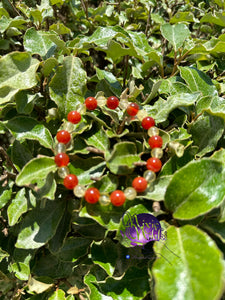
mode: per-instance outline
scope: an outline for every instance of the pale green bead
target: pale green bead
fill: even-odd
[[[157,127],[153,126],[152,127],[148,129],[148,134],[150,137],[154,136],[159,135],[159,129]]]
[[[103,96],[99,96],[98,98],[97,96],[97,100],[96,98],[98,106],[101,107],[106,105],[106,103],[107,99]]]
[[[65,153],[66,152],[66,148],[65,144],[61,143],[57,143],[59,144],[56,144],[55,149],[55,154],[61,153]]]
[[[130,103],[126,100],[120,100],[119,107],[123,110],[127,109],[127,108],[129,104]]]
[[[136,190],[132,187],[127,187],[124,191],[125,196],[127,200],[134,200],[136,198],[137,194]]]
[[[99,197],[99,201],[100,205],[104,206],[108,206],[111,202],[109,195],[105,194],[101,194],[100,199]]]
[[[65,167],[61,167],[58,169],[58,173],[59,177],[64,179],[68,174],[69,176],[69,172],[70,173],[68,168],[64,166]]]
[[[163,150],[160,148],[153,148],[151,151],[151,156],[155,158],[158,158],[159,159],[163,157]]]
[[[155,172],[154,172],[150,170],[146,170],[143,175],[143,177],[148,181],[146,182],[150,182],[148,183],[155,181],[156,177],[156,176]]]
[[[76,108],[77,111],[82,115],[86,113],[86,106],[84,104],[80,103],[79,103]]]
[[[79,198],[81,198],[85,195],[86,189],[83,185],[77,185],[73,190],[74,195]]]
[[[148,114],[144,109],[140,109],[142,110],[139,110],[137,114],[137,119],[138,117],[139,121],[143,121],[142,120],[149,115]]]
[[[72,132],[74,129],[74,124],[70,122],[66,122],[66,124],[64,126],[64,130],[69,131],[67,132]]]

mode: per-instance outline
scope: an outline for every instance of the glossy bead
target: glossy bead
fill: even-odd
[[[93,187],[89,188],[88,188],[85,193],[84,197],[87,202],[93,204],[97,203],[98,202],[100,197],[100,193],[98,189]]]
[[[67,120],[73,124],[78,124],[81,120],[81,116],[80,112],[73,110],[75,111],[70,111],[67,116]]]
[[[69,176],[69,169],[66,167],[60,167],[58,170],[58,175],[59,177],[64,179],[68,174]]]
[[[67,166],[69,163],[69,156],[65,153],[60,153],[56,155],[55,158],[55,162],[58,167],[60,167]]]
[[[126,198],[123,192],[119,190],[116,190],[112,192],[110,196],[111,202],[114,206],[122,206],[124,203],[126,199]]]
[[[138,111],[137,116],[138,120],[142,121],[148,114],[147,113],[144,109],[142,109]]]
[[[97,104],[100,108],[101,107],[105,106],[107,100],[106,97],[102,96],[99,96],[97,99]]]
[[[127,187],[124,191],[125,196],[127,200],[134,200],[136,198],[137,194],[136,190],[132,187]]]
[[[65,144],[61,143],[57,143],[55,147],[55,154],[61,153],[65,153],[66,152],[66,148]]]
[[[78,179],[76,175],[72,174],[68,174],[64,179],[63,183],[66,188],[71,190],[75,188],[74,187],[78,184]]]
[[[155,121],[152,117],[148,116],[143,119],[141,124],[143,128],[147,130],[155,125]]]
[[[81,198],[85,195],[86,189],[83,185],[78,185],[80,184],[76,185],[74,189],[73,190],[74,195],[79,198]]]
[[[111,202],[110,197],[106,194],[102,194],[99,199],[99,201],[100,205],[104,206],[108,206]]]
[[[154,172],[156,172],[160,171],[160,170],[162,166],[162,165],[161,161],[157,158],[151,157],[151,158],[147,160],[147,165],[146,165],[148,170],[150,170]]]
[[[162,147],[163,143],[162,137],[160,136],[153,136],[149,138],[148,142],[152,150],[154,148],[158,148]]]
[[[95,110],[97,107],[97,102],[96,98],[92,97],[88,97],[87,99],[86,97],[85,104],[87,109],[90,110]]]
[[[144,177],[137,177],[133,180],[132,185],[133,187],[136,191],[140,193],[145,191],[147,187],[148,182],[147,181]]]
[[[79,103],[76,108],[77,111],[82,115],[86,113],[86,105],[82,103]]]
[[[148,130],[148,134],[150,137],[154,136],[159,135],[159,129],[157,127],[153,126],[154,127],[150,127]]]
[[[116,109],[119,105],[119,100],[118,98],[114,96],[111,96],[107,98],[107,107],[111,109]]]
[[[119,107],[123,110],[127,109],[128,105],[129,107],[129,102],[127,100],[123,99],[124,100],[120,100]]]
[[[154,172],[150,170],[146,170],[143,175],[143,176],[147,181],[149,183],[153,182],[154,180],[155,182],[156,176],[155,172]]]
[[[64,126],[64,130],[65,130],[71,133],[74,129],[74,124],[70,122],[66,122]]]
[[[128,115],[132,116],[136,116],[139,110],[139,108],[138,104],[134,103],[132,103],[127,107],[127,111],[126,109]]]
[[[163,157],[163,152],[162,148],[153,148],[151,151],[151,156],[156,158],[160,158],[159,159]]]
[[[57,133],[56,137],[59,143],[61,143],[66,144],[70,141],[71,137],[69,132],[65,130],[62,130],[58,132]]]

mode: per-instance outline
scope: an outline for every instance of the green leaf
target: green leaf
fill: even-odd
[[[217,95],[217,91],[210,78],[203,72],[193,67],[179,67],[180,73],[181,73],[181,77],[185,80],[192,92],[200,92],[204,96],[208,96],[210,95],[215,96]]]
[[[178,228],[171,226],[167,231],[168,238],[165,246],[162,242],[156,242],[154,249],[158,257],[153,266],[152,270],[155,280],[155,293],[158,300],[167,300],[169,295],[170,299],[188,299],[202,300],[200,299],[213,300],[220,299],[223,289],[223,263],[222,256],[215,243],[209,236],[193,226],[188,225]]]
[[[215,235],[220,238],[220,239],[224,244],[225,240],[225,237],[224,222],[218,222],[218,220],[216,219],[205,219],[200,223],[200,227],[208,232],[212,235]]]
[[[134,168],[134,167],[133,163],[136,162],[140,161],[140,157],[136,153],[136,147],[134,143],[128,142],[120,142],[122,143],[118,143],[115,145],[111,154],[107,159],[107,165],[111,172],[115,174],[126,174],[131,173]]]
[[[55,291],[48,299],[49,300],[63,300],[67,299],[65,297],[65,292],[62,290],[59,289]]]
[[[50,95],[52,99],[58,106],[61,116],[66,117],[69,111],[76,109],[77,105],[84,102],[84,95],[86,87],[86,78],[87,76],[85,71],[83,70],[81,60],[78,58],[73,56],[69,56],[64,58],[62,66],[58,67],[54,76],[51,81],[49,86],[50,90]]]
[[[190,131],[188,131],[192,134],[192,138],[195,146],[196,144],[199,148],[197,155],[201,157],[202,156],[209,152],[213,151],[215,148],[224,131],[224,121],[221,117],[213,116],[205,112],[203,115],[202,115],[189,127]],[[207,131],[207,136],[206,134]]]
[[[216,160],[208,159],[203,159],[198,161],[192,161],[177,171],[173,176],[167,189],[165,197],[165,204],[168,209],[173,212],[174,217],[178,219],[192,219],[209,211],[218,206],[223,201],[225,194],[225,186],[224,182],[225,174],[225,170],[222,164]]]
[[[122,88],[119,82],[113,74],[107,71],[99,69],[100,68],[95,67],[96,71],[96,74],[99,80],[104,80],[104,84],[107,85],[112,93],[119,97],[121,93],[122,89]]]
[[[34,105],[35,101],[41,97],[41,95],[40,93],[32,94],[29,93],[24,91],[20,91],[15,95],[16,107],[18,113],[23,114],[29,114],[32,112]]]
[[[101,300],[113,300],[113,298],[111,297],[109,297],[101,293],[97,287],[97,281],[95,277],[92,273],[88,273],[84,278],[84,283],[89,287],[90,291],[90,299]]]
[[[22,188],[16,195],[16,196],[12,201],[7,210],[8,219],[9,221],[9,225],[12,226],[16,224],[21,215],[27,211],[28,205],[25,193],[25,188]]]
[[[26,185],[32,183],[34,183],[41,179],[45,179],[50,172],[54,172],[57,168],[53,158],[47,157],[42,157],[38,158],[35,158],[27,163],[24,167],[19,174],[16,179],[16,184],[19,186]]]
[[[9,254],[5,251],[0,248],[0,263],[4,258],[9,257]]]
[[[225,15],[224,13],[216,12],[215,13],[213,16],[211,12],[206,14],[201,18],[200,22],[203,23],[210,23],[218,25],[224,27],[225,25]]]
[[[21,280],[28,280],[30,273],[30,269],[28,265],[21,262],[17,262],[13,264],[9,267],[11,268],[14,273],[15,271],[15,276]]]
[[[195,23],[199,22],[198,19],[195,18],[193,13],[191,12],[182,12],[181,11],[177,12],[170,20],[171,25],[172,24],[182,22],[197,22]]]
[[[212,115],[223,118],[225,122],[225,107],[224,98],[220,97],[214,97],[213,96],[212,101],[209,107],[204,109],[207,112],[211,115]]]
[[[8,202],[11,198],[12,193],[12,189],[7,187],[8,188],[2,188],[4,187],[0,186],[0,209],[4,207]]]
[[[63,201],[48,201],[44,209],[36,208],[27,214],[23,221],[21,229],[19,233],[17,241],[15,246],[18,248],[27,249],[35,249],[39,248],[48,242],[54,235],[56,231],[58,225],[63,215],[65,205]]]
[[[56,182],[54,178],[54,174],[53,173],[49,173],[46,179],[43,180],[43,186],[39,189],[37,193],[37,197],[41,199],[44,198],[46,198],[50,200],[54,200],[55,198],[56,187],[57,188]]]
[[[168,40],[173,46],[176,52],[179,48],[181,48],[185,40],[190,36],[190,32],[188,28],[185,24],[177,24],[173,25],[167,24],[163,24],[161,27],[161,32],[164,38]]]
[[[31,140],[35,140],[39,141],[40,144],[47,148],[52,148],[53,144],[53,140],[50,131],[42,124],[41,124],[34,119],[32,118],[22,116],[18,116],[11,119],[7,122],[6,121],[5,125],[11,132],[15,137],[18,141],[23,141],[27,139]]]
[[[151,200],[156,201],[160,201],[164,200],[166,191],[172,177],[173,176],[160,176],[153,182],[152,186],[148,189],[147,188],[147,193],[146,193],[142,195],[138,195],[137,198],[143,199],[142,198]]]
[[[50,284],[39,281],[30,276],[28,282],[28,290],[32,292],[34,292],[38,294],[40,294],[54,286],[54,284]]]
[[[73,229],[84,237],[89,238],[95,240],[100,240],[104,239],[105,235],[105,228],[103,227],[98,223],[94,220],[89,218],[76,218],[73,222]]]
[[[40,62],[36,59],[32,58],[31,55],[25,52],[13,52],[3,56],[0,60],[0,104],[6,103],[6,102],[10,101],[13,96],[20,90],[29,89],[33,87],[37,84],[36,73]]]

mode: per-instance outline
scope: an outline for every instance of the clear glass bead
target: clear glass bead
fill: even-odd
[[[126,100],[120,100],[120,102],[119,107],[123,110],[127,109],[127,108],[129,104],[130,103]]]
[[[105,206],[109,205],[111,202],[109,195],[105,194],[101,194],[100,199],[99,197],[99,201],[100,205]]]
[[[158,158],[159,159],[163,157],[163,150],[160,148],[153,148],[151,151],[151,156],[155,158]]]
[[[134,200],[136,198],[137,194],[136,190],[132,187],[127,187],[124,191],[125,196],[127,200]]]
[[[65,153],[66,152],[66,148],[65,144],[61,143],[57,143],[59,144],[56,144],[55,149],[55,154],[61,153]]]
[[[159,129],[157,127],[153,126],[152,127],[148,129],[148,134],[150,137],[154,136],[159,135]]]
[[[74,195],[79,198],[81,198],[85,195],[86,189],[83,185],[78,185],[80,184],[76,185],[74,189],[73,190]]]
[[[139,121],[143,121],[142,120],[149,115],[148,114],[144,109],[140,109],[142,110],[139,110],[137,114],[137,119],[138,117]]]
[[[98,98],[97,96],[97,103],[99,107],[105,106],[106,104],[107,99],[103,96],[99,96]]]
[[[86,106],[84,104],[80,103],[79,103],[76,108],[77,111],[82,115],[86,113]]]
[[[68,168],[64,166],[65,167],[61,167],[58,169],[58,173],[59,177],[64,179],[66,176],[70,174],[69,169]]]
[[[66,122],[64,126],[63,125],[64,128],[63,129],[69,132],[72,132],[74,129],[74,124],[73,124],[70,122]]]
[[[148,181],[146,182],[150,182],[148,183],[155,181],[156,177],[156,176],[155,172],[154,172],[150,170],[146,170],[143,175],[143,177]]]

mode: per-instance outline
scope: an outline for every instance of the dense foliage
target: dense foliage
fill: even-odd
[[[0,7],[0,208],[0,299],[45,299],[56,300],[89,299],[94,300],[149,299],[170,300],[183,299],[210,300],[223,298],[224,284],[225,216],[225,151],[224,124],[225,118],[224,81],[225,59],[225,1],[137,0],[115,1],[61,0],[1,0]],[[164,144],[163,167],[151,189],[120,207],[89,204],[73,195],[72,191],[65,189],[56,171],[54,160],[55,135],[65,125],[68,112],[77,108],[87,96],[107,96],[114,95],[123,100],[135,102],[157,121]],[[105,107],[98,107],[95,111],[84,114],[81,123],[74,125],[73,142],[68,150],[71,162],[69,166],[71,172],[77,175],[80,183],[86,186],[96,186],[101,192],[110,193],[118,188],[122,189],[130,185],[133,178],[143,174],[143,164],[150,155],[147,135],[136,118],[127,122],[122,109],[110,110]],[[122,217],[125,212],[136,213],[153,213],[167,232],[167,242],[151,242],[144,247],[129,247],[121,235]]]

